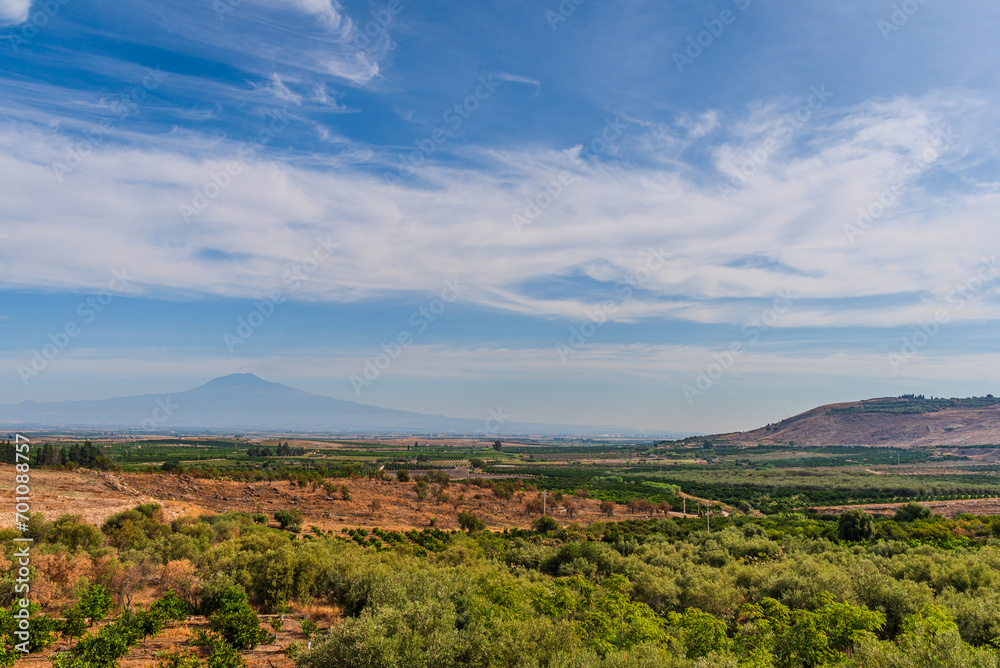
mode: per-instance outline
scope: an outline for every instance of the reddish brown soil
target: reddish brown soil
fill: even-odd
[[[960,514],[967,513],[975,515],[993,515],[1000,514],[1000,499],[976,499],[974,500],[934,501],[926,502],[921,500],[920,505],[927,507],[935,514],[948,518],[953,518]],[[897,509],[906,503],[888,503],[886,504],[877,504],[846,506],[818,507],[817,512],[829,514],[839,514],[850,509],[860,508],[873,515],[893,515]]]
[[[333,482],[348,487],[353,498],[350,502],[341,500],[339,491],[331,497],[321,488],[301,488],[287,481],[248,483],[209,480],[165,474],[100,473],[81,469],[76,471],[33,470],[31,474],[31,511],[44,513],[49,520],[67,513],[82,515],[88,523],[100,525],[109,515],[145,502],[156,502],[162,505],[167,518],[232,511],[263,512],[270,516],[278,509],[296,509],[304,515],[303,530],[315,526],[327,530],[345,527],[372,526],[396,530],[428,527],[433,517],[435,527],[446,529],[458,528],[457,515],[463,510],[473,510],[492,529],[528,527],[536,516],[526,513],[525,502],[538,494],[530,492],[507,500],[498,499],[491,490],[452,482],[445,490],[449,500],[439,503],[434,499],[439,485],[431,484],[427,500],[417,500],[415,483],[361,479],[341,479]],[[585,524],[608,518],[599,511],[600,502],[594,499],[571,499],[579,507],[572,519],[550,495],[548,503],[562,522],[576,521]],[[13,526],[13,511],[0,512],[0,526]],[[0,480],[14,476],[12,465],[0,465]],[[629,515],[624,506],[616,505],[615,518]],[[372,502],[376,500],[380,506],[373,511]]]

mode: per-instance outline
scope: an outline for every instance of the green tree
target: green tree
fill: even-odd
[[[926,507],[911,501],[906,505],[897,509],[893,519],[898,522],[910,522],[921,519],[927,519],[931,517],[931,511]]]
[[[274,519],[278,522],[281,529],[286,530],[291,530],[291,527],[300,527],[303,517],[301,513],[297,510],[286,510],[282,509],[275,512],[274,515]]]
[[[221,638],[234,647],[241,650],[252,649],[269,638],[269,634],[260,627],[260,621],[257,615],[249,605],[244,591],[235,587],[230,587],[222,597],[220,608],[209,617],[210,628],[221,636]]]
[[[150,607],[150,611],[165,620],[178,621],[182,621],[186,619],[189,611],[188,604],[177,597],[176,593],[172,590],[169,590],[159,599],[154,602]]]
[[[543,515],[532,522],[533,529],[539,533],[549,533],[558,530],[560,526],[557,520],[548,515]]]
[[[476,514],[469,510],[464,510],[458,514],[458,522],[460,527],[469,533],[477,533],[484,530],[487,527],[485,521],[478,517]]]
[[[696,608],[689,608],[682,614],[672,613],[669,618],[672,624],[678,627],[681,631],[681,640],[685,646],[686,656],[690,659],[695,659],[703,657],[713,652],[723,652],[728,648],[727,625],[723,621],[708,613]]]
[[[216,639],[212,646],[212,654],[207,658],[206,665],[210,668],[243,668],[247,665],[245,661],[234,646],[222,639]]]
[[[860,509],[851,509],[841,514],[838,521],[838,535],[841,540],[856,542],[861,541],[868,541],[872,539],[875,533],[875,527],[871,515]]]
[[[100,585],[92,585],[83,592],[76,606],[79,610],[82,616],[90,620],[89,625],[102,621],[106,617],[112,606],[113,602],[110,594],[104,586]]]
[[[315,634],[318,630],[318,625],[313,621],[308,619],[304,619],[301,623],[301,628],[302,632],[306,637],[307,639],[311,639]]]

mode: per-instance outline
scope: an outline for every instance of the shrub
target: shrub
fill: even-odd
[[[234,646],[222,639],[218,639],[212,644],[213,650],[212,655],[208,657],[206,664],[209,668],[243,668],[247,665],[245,661]]]
[[[461,528],[470,533],[475,533],[484,530],[486,527],[486,523],[474,513],[468,510],[458,513],[458,523]]]
[[[102,621],[106,617],[112,606],[112,599],[110,594],[104,586],[100,585],[93,585],[84,591],[79,601],[76,606],[83,617],[90,620],[90,625]]]
[[[396,473],[397,480],[402,483],[410,482],[410,475],[406,469],[399,469]]]
[[[78,549],[93,550],[100,546],[103,541],[103,536],[97,528],[84,522],[81,515],[64,514],[52,523],[47,541],[63,545],[75,553]]]
[[[224,641],[236,648],[241,650],[252,649],[269,638],[269,634],[260,627],[260,621],[257,615],[248,604],[246,595],[242,590],[235,587],[230,587],[223,596],[220,608],[209,617],[210,628],[221,636]]]
[[[873,519],[869,514],[860,509],[852,509],[842,513],[838,521],[838,535],[841,540],[856,542],[859,541],[867,541],[873,538],[875,531]]]
[[[274,513],[274,519],[278,522],[281,529],[286,530],[292,530],[289,528],[293,526],[297,527],[300,525],[303,518],[302,514],[296,510],[279,510]]]
[[[188,604],[178,598],[173,590],[169,590],[161,598],[157,600],[151,605],[150,612],[155,614],[166,620],[177,621],[182,621],[186,619],[188,614]]]
[[[199,656],[193,652],[190,651],[185,654],[178,652],[169,652],[162,655],[157,663],[155,668],[198,668],[202,665]]]
[[[909,502],[906,506],[900,507],[896,512],[893,519],[898,522],[909,522],[921,519],[928,519],[931,515],[931,510],[915,502]]]
[[[549,533],[558,530],[560,526],[557,520],[548,515],[543,515],[535,520],[532,524],[533,529],[539,533]]]

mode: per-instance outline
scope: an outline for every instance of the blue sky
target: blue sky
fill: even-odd
[[[1000,6],[972,1],[789,3],[760,0],[657,2],[461,2],[286,0],[142,1],[111,5],[83,0],[0,0],[0,404],[186,390],[220,374],[247,372],[327,395],[390,407],[483,419],[499,408],[516,420],[707,432],[752,428],[824,403],[911,392],[949,396],[996,393],[998,386],[998,102]]]

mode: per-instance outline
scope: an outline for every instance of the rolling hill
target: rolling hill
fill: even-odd
[[[1000,399],[992,396],[955,399],[925,398],[921,396],[905,395],[901,397],[890,397],[821,406],[764,427],[745,432],[716,436],[716,440],[747,444],[786,444],[790,442],[802,446],[852,445],[904,447],[909,446],[970,446],[1000,443]]]

